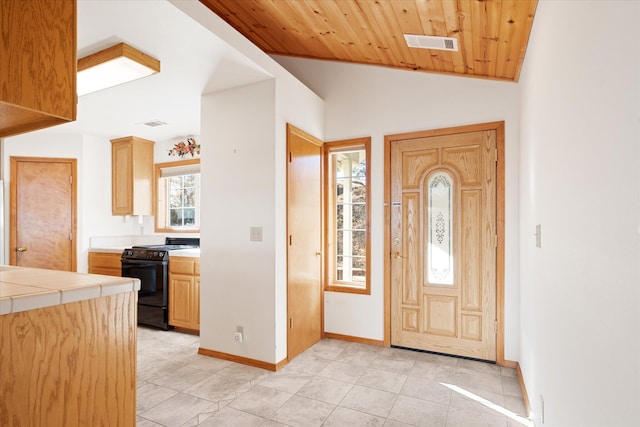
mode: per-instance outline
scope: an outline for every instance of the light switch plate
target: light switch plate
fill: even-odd
[[[256,242],[260,242],[263,240],[262,235],[262,231],[263,231],[262,227],[250,227],[250,241]]]
[[[536,239],[536,246],[537,248],[541,248],[541,224],[537,224],[536,227],[535,233]]]

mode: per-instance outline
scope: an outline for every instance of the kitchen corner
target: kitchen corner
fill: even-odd
[[[141,284],[138,296],[138,324],[168,330],[173,328],[199,335],[200,323],[200,270],[200,237],[166,237],[155,235],[153,236],[130,236],[96,237],[90,239],[91,245],[88,256],[89,273],[138,278]]]

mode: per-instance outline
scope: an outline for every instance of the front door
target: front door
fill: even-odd
[[[288,235],[287,268],[288,338],[288,359],[290,360],[321,339],[322,305],[322,286],[321,282],[322,262],[321,250],[322,246],[322,185],[321,176],[322,142],[315,138],[288,124],[287,130],[288,162],[287,183],[288,187],[287,226]]]
[[[399,346],[494,361],[496,357],[496,171],[497,154],[495,129],[474,131],[459,129],[453,133],[441,132],[417,134],[391,141],[391,262],[391,344]]]
[[[75,179],[76,175],[76,159],[11,157],[10,210],[10,265],[69,271],[76,271],[75,219],[76,191]]]

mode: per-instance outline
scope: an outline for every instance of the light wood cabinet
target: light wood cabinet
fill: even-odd
[[[29,0],[1,0],[0,19],[2,26],[0,33],[0,106],[0,138],[48,127],[76,120],[76,79],[77,11],[76,0]]]
[[[112,215],[153,215],[153,202],[154,148],[154,141],[132,136],[111,140],[112,146]]]
[[[89,252],[88,265],[88,272],[91,274],[99,274],[115,276],[121,276],[121,254],[117,253],[97,252]]]
[[[169,263],[169,324],[173,326],[198,332],[200,327],[200,281],[199,258],[189,257],[171,257]]]

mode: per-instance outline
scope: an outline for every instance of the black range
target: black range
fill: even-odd
[[[168,317],[168,304],[170,296],[168,290],[169,252],[173,250],[199,248],[200,244],[200,238],[174,238],[166,237],[165,244],[155,245],[146,245],[134,246],[123,251],[121,259],[121,272],[123,277],[140,278],[141,285],[138,295],[138,324],[157,327],[165,330],[169,330]]]

